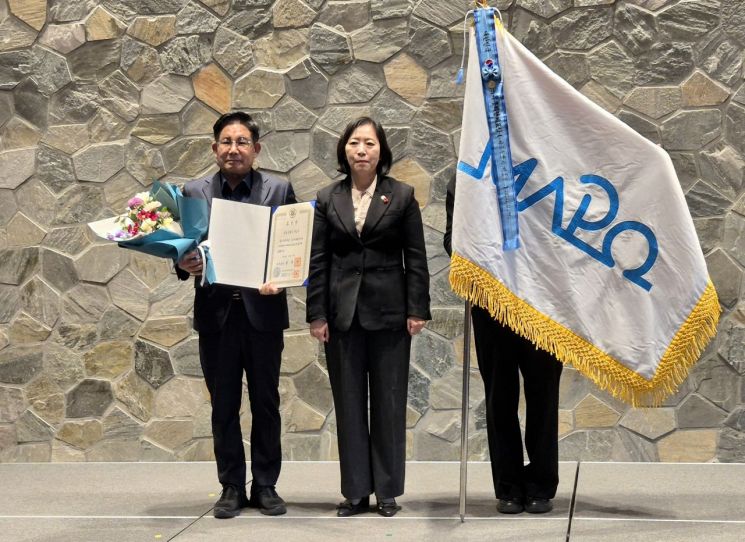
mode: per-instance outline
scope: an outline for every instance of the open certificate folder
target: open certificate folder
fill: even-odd
[[[210,254],[214,266],[215,282],[235,286],[257,288],[267,281],[278,287],[291,287],[305,285],[308,276],[315,201],[280,206],[270,207],[213,198],[209,230]]]

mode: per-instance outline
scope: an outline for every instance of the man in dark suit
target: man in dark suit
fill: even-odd
[[[497,509],[502,514],[516,514],[525,511],[536,514],[551,512],[559,480],[558,465],[558,416],[559,382],[563,366],[553,355],[536,347],[532,343],[493,318],[487,310],[475,305],[471,311],[479,369],[484,383],[488,441],[495,494],[498,500]],[[443,245],[450,255],[455,188],[454,177],[447,186],[446,203],[447,224]],[[520,373],[523,378],[526,408],[525,447],[530,463],[524,466],[523,446],[518,414],[520,390]]]
[[[260,289],[240,288],[216,284],[200,286],[202,265],[198,251],[186,255],[175,267],[181,280],[195,275],[194,327],[199,333],[200,361],[211,398],[214,445],[219,480],[224,489],[214,508],[215,518],[229,518],[239,515],[242,507],[257,507],[264,515],[277,515],[286,513],[285,503],[274,490],[281,466],[279,395],[278,388],[284,329],[290,326],[285,291],[265,283]],[[291,184],[252,168],[254,161],[261,149],[258,126],[249,114],[239,112],[222,115],[213,126],[215,141],[212,146],[219,172],[210,177],[186,183],[184,196],[205,199],[210,207],[214,198],[271,206],[296,203]],[[242,380],[245,371],[252,416],[251,443],[251,463],[252,481],[250,499],[246,494],[246,465],[239,413],[242,396]]]

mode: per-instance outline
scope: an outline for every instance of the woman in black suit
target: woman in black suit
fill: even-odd
[[[369,511],[369,494],[376,493],[377,513],[390,518],[400,509],[394,499],[404,491],[406,408],[411,337],[420,332],[429,317],[429,280],[421,215],[412,187],[387,176],[393,158],[383,128],[370,118],[362,117],[348,125],[337,146],[339,169],[346,177],[319,192],[317,196],[307,297],[307,318],[312,336],[325,343],[326,357],[335,406],[341,473],[341,490],[345,500],[337,507],[337,515],[343,517]],[[369,427],[368,422],[368,384],[370,393]]]

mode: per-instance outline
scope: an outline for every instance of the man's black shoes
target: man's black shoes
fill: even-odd
[[[348,517],[362,513],[369,512],[370,508],[369,503],[369,496],[368,496],[361,499],[356,505],[351,500],[347,499],[339,504],[337,507],[337,517]]]
[[[503,498],[499,500],[497,506],[497,512],[504,514],[518,514],[524,512],[524,506],[521,498]]]
[[[248,506],[258,509],[263,515],[274,516],[285,514],[287,510],[285,502],[277,493],[273,486],[257,486],[252,484],[250,498],[248,502]]]
[[[214,518],[224,519],[236,517],[240,514],[241,508],[248,506],[249,502],[246,496],[245,489],[230,485],[226,485],[223,490],[221,496],[214,506],[213,511]]]
[[[553,502],[549,499],[527,497],[525,504],[525,511],[532,514],[541,514],[550,512],[553,508]]]

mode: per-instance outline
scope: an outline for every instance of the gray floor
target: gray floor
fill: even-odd
[[[0,541],[69,542],[106,541],[168,541],[274,540],[279,542],[344,540],[363,541],[456,541],[460,540],[549,541],[581,540],[590,541],[745,541],[745,464],[561,463],[561,482],[552,514],[507,516],[497,514],[488,463],[469,463],[468,504],[465,523],[461,523],[458,512],[459,467],[457,463],[410,463],[407,467],[407,494],[398,500],[404,510],[391,520],[370,514],[344,519],[335,518],[335,503],[340,500],[338,466],[335,462],[285,462],[277,491],[288,501],[288,514],[271,519],[249,509],[233,520],[215,520],[210,510],[219,493],[213,463],[124,463],[0,464]]]

